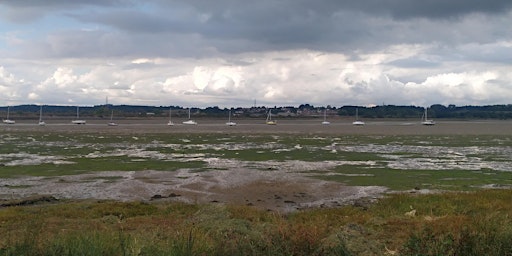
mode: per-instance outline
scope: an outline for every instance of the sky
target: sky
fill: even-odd
[[[96,105],[108,103],[138,105],[200,107],[212,107],[289,106],[308,104],[316,106],[375,105],[404,105],[429,106],[433,104],[478,105],[512,104],[512,0],[357,0],[143,0],[1,0],[0,5],[0,106],[27,104],[72,105]]]

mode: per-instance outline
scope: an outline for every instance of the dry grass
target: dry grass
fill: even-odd
[[[0,255],[55,255],[66,251],[75,256],[76,248],[86,251],[88,255],[333,255],[382,255],[386,253],[399,255],[483,255],[512,255],[512,247],[508,244],[512,236],[512,190],[487,190],[478,192],[429,195],[418,195],[402,194],[392,195],[368,207],[349,206],[325,209],[312,209],[283,215],[275,212],[260,210],[249,206],[212,204],[152,203],[96,201],[81,201],[50,203],[38,205],[8,207],[0,209]],[[412,209],[417,211],[413,217],[404,214]]]

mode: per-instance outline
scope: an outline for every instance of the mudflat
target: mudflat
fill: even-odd
[[[311,163],[296,162],[292,164],[276,161],[258,162],[257,167],[248,168],[251,164],[222,159],[210,158],[208,162],[208,170],[200,171],[185,168],[174,171],[160,171],[148,169],[132,171],[121,171],[117,170],[105,171],[89,170],[90,172],[73,175],[51,176],[22,176],[0,180],[0,200],[16,199],[38,195],[51,195],[57,198],[78,199],[99,199],[129,201],[182,201],[190,203],[242,204],[275,211],[286,212],[313,207],[335,207],[341,205],[372,201],[389,191],[385,186],[348,186],[338,182],[321,180],[311,177],[310,171],[333,168],[332,163],[319,161]],[[47,122],[47,126],[39,126],[28,121],[18,122],[14,125],[1,125],[0,130],[4,136],[11,133],[42,134],[71,134],[126,135],[143,136],[147,134],[156,134],[173,136],[210,134],[229,135],[294,135],[309,136],[324,135],[328,136],[345,135],[486,135],[512,136],[512,121],[467,121],[443,120],[432,126],[424,126],[415,120],[368,120],[364,126],[353,126],[350,120],[331,120],[331,125],[322,125],[319,119],[277,119],[277,125],[266,125],[263,120],[250,119],[246,120],[231,120],[237,122],[237,126],[227,126],[224,119],[196,119],[198,125],[183,125],[180,120],[174,120],[175,126],[167,126],[167,119],[155,119],[146,120],[122,120],[116,121],[120,126],[108,127],[105,120],[87,120],[87,125],[76,125],[56,120]]]

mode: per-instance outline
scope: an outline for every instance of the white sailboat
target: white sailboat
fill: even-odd
[[[85,125],[86,123],[86,121],[84,120],[79,119],[79,106],[77,106],[77,115],[76,119],[71,121],[73,125],[74,124],[81,125]]]
[[[10,119],[9,120],[10,110],[10,106],[8,106],[7,109],[7,118],[5,119],[3,119],[3,123],[8,124],[15,124],[15,121]]]
[[[266,124],[269,125],[276,125],[277,123],[277,121],[276,120],[272,120],[272,114],[270,109],[269,109],[266,120]]]
[[[327,110],[326,108],[324,111],[324,119],[322,123],[320,124],[325,125],[330,125],[330,122],[326,120]]]
[[[231,119],[231,110],[229,110],[229,114],[228,121],[226,124],[228,126],[236,126],[237,124],[236,122],[232,122]]]
[[[188,120],[186,121],[181,122],[186,125],[197,125],[197,122],[191,119],[191,110],[189,107],[188,112]]]
[[[357,126],[361,126],[365,125],[365,122],[364,122],[360,120],[359,121],[358,114],[358,108],[356,108],[356,119],[352,124]]]
[[[427,114],[427,108],[425,108],[424,113],[423,115],[421,124],[423,125],[432,126],[430,125],[435,125],[435,121],[431,119],[428,119]]]
[[[113,109],[111,112],[110,122],[107,123],[108,126],[118,126],[118,124],[113,121]]]
[[[40,106],[39,120],[38,123],[39,126],[44,126],[47,124],[43,121],[42,116],[42,106]]]
[[[168,126],[172,126],[175,124],[172,122],[171,115],[172,111],[170,107],[169,109],[169,120],[167,124]]]

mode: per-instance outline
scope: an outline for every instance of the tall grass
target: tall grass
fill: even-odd
[[[401,194],[391,195],[371,205],[363,207],[349,206],[327,209],[311,209],[284,215],[276,212],[264,211],[247,206],[210,204],[204,205],[176,203],[155,203],[84,201],[4,208],[0,208],[0,255],[386,255],[512,255],[512,190],[487,190],[475,192],[422,195]]]

